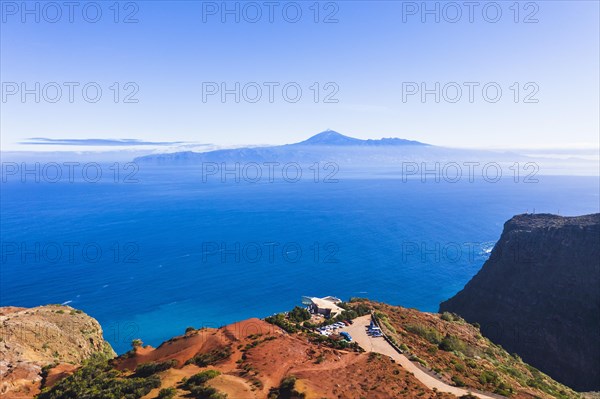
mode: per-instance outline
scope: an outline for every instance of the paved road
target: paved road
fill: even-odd
[[[466,395],[470,391],[449,385],[437,379],[426,373],[418,367],[405,356],[397,352],[383,337],[373,338],[366,333],[366,328],[370,323],[372,316],[368,315],[354,319],[354,324],[344,328],[343,331],[347,331],[358,344],[367,352],[374,352],[389,356],[407,370],[413,373],[415,377],[430,389],[437,388],[438,391],[445,392],[458,396]],[[472,392],[473,395],[483,399],[496,399],[494,397]]]

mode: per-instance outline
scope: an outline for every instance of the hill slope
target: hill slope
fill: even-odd
[[[501,398],[505,396],[520,399],[580,398],[576,393],[510,355],[481,336],[478,329],[459,318],[446,315],[430,314],[360,299],[356,299],[341,305],[346,309],[339,319],[354,319],[354,325],[343,327],[357,336],[373,316],[392,340],[398,344],[413,361],[403,365],[396,351],[393,356],[378,353],[361,340],[364,349],[354,343],[348,343],[335,334],[329,337],[317,334],[314,329],[317,324],[329,324],[334,321],[307,315],[302,309],[261,320],[252,319],[217,329],[188,329],[185,334],[165,342],[157,348],[139,345],[111,362],[91,361],[73,375],[47,388],[39,399],[57,399],[68,397],[151,399],[159,397],[182,398],[242,399],[247,398],[284,399],[359,398],[438,398],[449,399],[455,397],[444,388],[454,386],[453,391],[466,393],[471,390],[490,392],[475,395],[487,398]],[[372,339],[383,345],[390,345],[381,337]],[[425,373],[432,381],[422,380]],[[435,382],[436,389],[431,388],[431,381]]]

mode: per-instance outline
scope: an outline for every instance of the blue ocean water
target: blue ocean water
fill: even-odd
[[[0,289],[0,305],[31,306],[52,303],[67,303],[99,319],[108,340],[119,354],[129,349],[132,338],[139,338],[152,346],[184,331],[187,326],[218,326],[249,317],[263,317],[298,305],[302,295],[350,297],[361,296],[426,311],[437,311],[439,303],[456,293],[479,270],[501,232],[503,223],[515,214],[534,211],[576,215],[600,211],[598,177],[540,177],[537,184],[516,183],[509,178],[493,184],[483,181],[457,183],[406,181],[392,177],[339,179],[339,183],[285,182],[250,184],[202,183],[198,176],[180,171],[141,173],[138,183],[35,183],[7,182],[2,184],[1,214],[2,255]]]

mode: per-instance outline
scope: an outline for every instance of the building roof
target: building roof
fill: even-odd
[[[322,309],[330,309],[332,315],[340,313],[344,310],[335,304],[342,301],[336,297],[328,296],[323,298],[311,297],[303,297],[302,303],[306,305],[314,304],[317,308]]]

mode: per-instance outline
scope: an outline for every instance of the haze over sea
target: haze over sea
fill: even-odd
[[[539,183],[516,183],[510,177],[493,184],[480,179],[455,183],[400,179],[392,175],[367,178],[340,176],[337,183],[316,183],[309,179],[298,182],[222,183],[217,180],[203,183],[199,175],[182,168],[160,171],[151,168],[138,174],[139,183],[129,184],[109,182],[43,183],[3,182],[1,207],[2,259],[0,306],[35,306],[50,303],[66,303],[97,318],[103,327],[105,336],[118,353],[128,350],[132,339],[139,338],[152,346],[183,332],[186,327],[216,326],[251,317],[262,317],[297,306],[302,295],[350,297],[360,296],[435,313],[440,302],[454,295],[480,269],[501,232],[503,223],[514,215],[533,211],[577,215],[599,212],[599,186],[598,177],[538,176]],[[103,252],[95,262],[97,247]]]

